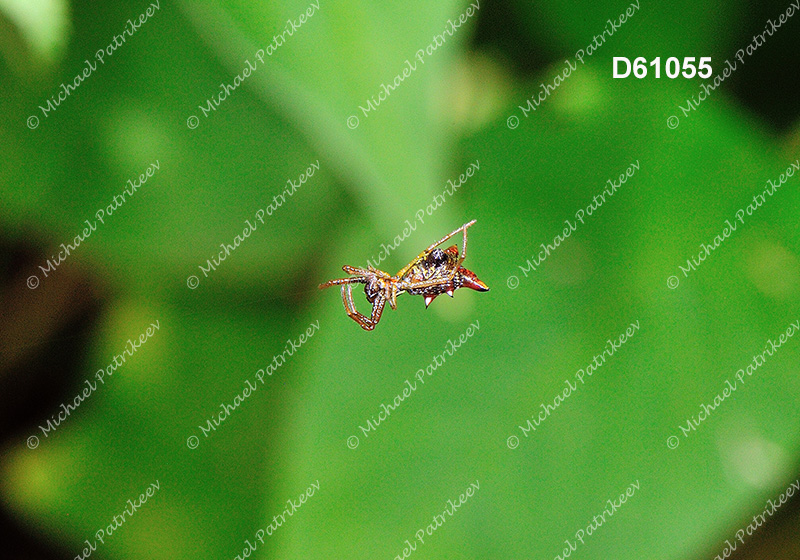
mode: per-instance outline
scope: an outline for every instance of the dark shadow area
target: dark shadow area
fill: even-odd
[[[80,390],[79,370],[102,308],[98,287],[81,271],[66,266],[57,270],[58,282],[45,278],[35,290],[27,287],[25,273],[35,272],[46,257],[44,252],[27,244],[0,238],[0,396],[0,447],[9,447],[34,437],[40,438],[36,446],[49,444],[39,427],[61,410],[61,404],[72,400]],[[30,560],[48,559],[61,560],[72,558],[38,538],[7,510],[0,505],[0,534],[5,535],[3,549],[9,559]],[[37,453],[30,443],[28,453]]]

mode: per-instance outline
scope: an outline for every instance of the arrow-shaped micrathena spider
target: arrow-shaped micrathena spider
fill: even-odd
[[[318,286],[322,289],[336,285],[342,285],[342,297],[346,313],[365,330],[373,330],[379,321],[386,302],[396,310],[396,297],[404,292],[414,295],[424,295],[426,308],[439,294],[446,293],[452,297],[455,290],[462,287],[467,287],[481,292],[490,290],[473,272],[461,266],[466,257],[467,237],[467,229],[477,221],[473,219],[428,247],[394,276],[374,268],[370,264],[367,269],[344,265],[342,269],[352,277],[331,280]],[[364,284],[364,290],[368,301],[373,305],[371,317],[364,316],[356,309],[352,294],[352,284]],[[444,250],[436,248],[459,232],[463,232],[463,247],[460,257],[457,246],[453,245]]]

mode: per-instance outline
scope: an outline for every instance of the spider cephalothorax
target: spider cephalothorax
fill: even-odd
[[[366,269],[348,266],[344,266],[343,270],[352,276],[348,278],[331,280],[319,286],[324,288],[336,285],[342,285],[342,297],[347,314],[366,330],[372,330],[377,325],[386,302],[396,310],[396,296],[404,292],[425,296],[426,308],[439,294],[446,293],[452,297],[455,290],[464,287],[479,291],[490,290],[473,272],[461,266],[466,256],[467,236],[467,228],[474,224],[474,220],[462,226],[430,246],[393,277],[370,266]],[[373,306],[371,317],[367,317],[357,311],[353,300],[351,286],[355,283],[363,283],[366,297]],[[444,250],[437,247],[459,232],[463,231],[463,248],[460,257],[457,246],[453,245]]]

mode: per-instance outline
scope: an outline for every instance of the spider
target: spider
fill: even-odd
[[[396,310],[396,297],[404,292],[414,295],[424,295],[426,308],[439,294],[446,293],[452,298],[454,290],[464,287],[483,292],[490,290],[473,272],[461,266],[466,257],[467,237],[467,229],[477,221],[473,220],[458,228],[427,248],[393,277],[388,274],[369,265],[367,269],[349,266],[342,267],[351,277],[331,280],[319,286],[320,290],[335,285],[342,285],[342,298],[347,315],[354,320],[365,330],[373,330],[379,321],[386,302]],[[373,306],[371,316],[367,317],[356,309],[352,294],[352,284],[365,284],[364,289],[367,299]],[[463,247],[461,257],[455,244],[444,250],[437,247],[459,232],[463,232]]]

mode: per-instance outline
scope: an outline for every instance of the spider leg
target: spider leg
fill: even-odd
[[[476,222],[476,220],[472,220],[472,221],[466,224],[457,230],[454,231],[450,236],[461,230],[463,231],[463,242],[461,254],[459,256],[458,261],[456,265],[450,273],[447,278],[450,282],[453,280],[458,270],[461,266],[466,258],[467,240],[467,228]],[[418,286],[421,287],[428,287],[426,286]],[[446,241],[445,238],[442,242]],[[452,293],[450,293],[450,294],[452,298]]]
[[[366,330],[370,330],[376,326],[380,319],[386,300],[385,295],[379,295],[373,305],[373,309],[371,319],[371,328]]]
[[[463,226],[463,246],[458,265],[459,266],[462,264],[466,257],[467,241],[467,227],[468,227],[476,222],[476,220],[472,220],[472,221],[468,223]]]
[[[319,288],[322,289],[336,285],[340,285],[358,283],[365,283],[366,279],[362,276],[348,278],[336,279],[331,280],[319,285]]]
[[[357,267],[346,265],[341,268],[347,273],[353,275],[351,278],[334,279],[319,285],[320,290],[331,286],[338,285],[356,283],[368,283],[371,275],[377,276],[378,278],[387,279],[391,278],[387,273],[370,267],[369,270]]]
[[[478,220],[473,220],[458,228],[444,237],[438,241],[429,246],[423,253],[427,253],[437,246],[443,243],[452,237],[460,231],[463,231],[464,236],[464,240],[466,240],[466,236],[467,234],[466,229],[475,223]]]
[[[472,221],[462,226],[463,234],[463,242],[462,251],[457,264],[449,275],[448,279],[452,281],[456,273],[463,263],[466,257],[467,241],[467,228],[476,222],[476,220],[472,220]],[[452,296],[452,292],[450,295]]]
[[[409,290],[414,289],[414,290],[425,289],[431,287],[437,286],[441,286],[448,281],[451,281],[455,274],[451,274],[448,278],[435,278],[428,280],[417,282],[405,284],[400,284],[400,288],[405,290]]]
[[[401,271],[397,273],[395,277],[398,278],[402,277],[411,267],[436,247],[448,240],[461,230],[463,233],[463,255],[460,256],[458,265],[459,267],[465,258],[467,239],[467,228],[474,224],[477,220],[473,220],[458,228],[431,245],[423,251],[405,267]],[[451,277],[455,275],[455,270],[451,276]]]
[[[354,320],[365,330],[373,330],[379,321],[386,301],[386,296],[382,293],[377,296],[374,302],[371,317],[367,317],[359,312],[356,308],[353,300],[351,283],[342,285],[342,296],[347,315]]]
[[[390,275],[380,270],[376,269],[370,266],[368,269],[366,269],[346,265],[341,268],[349,274],[354,275],[361,277],[367,277],[367,275],[374,275],[379,278],[384,279],[389,279],[392,277]]]

